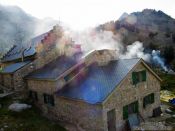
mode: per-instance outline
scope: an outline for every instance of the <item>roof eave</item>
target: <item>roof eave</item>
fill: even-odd
[[[14,74],[16,72],[0,72],[0,74]]]
[[[69,97],[62,96],[58,95],[57,97],[59,97],[70,100],[75,101],[81,102],[91,105],[102,105],[102,102],[97,102],[93,104],[94,103],[89,103],[81,99],[77,99]]]
[[[24,67],[25,66],[31,63],[33,61],[31,61],[29,62],[23,66],[16,70],[12,72],[0,72],[1,75],[1,73],[4,74],[13,74]]]
[[[51,79],[52,78],[36,78],[28,77],[23,78],[26,80],[30,80],[43,81],[50,81],[55,82],[57,80],[55,78]]]

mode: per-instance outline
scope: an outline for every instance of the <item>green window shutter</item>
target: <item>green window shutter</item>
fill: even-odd
[[[146,81],[146,70],[145,70],[141,72],[142,76],[142,81]]]
[[[124,120],[128,118],[128,105],[127,105],[123,107],[123,118]]]
[[[138,73],[134,72],[132,74],[132,80],[134,85],[138,84],[137,83],[137,74]]]
[[[154,103],[154,93],[150,94],[144,97],[143,102],[143,107],[145,108],[147,104],[151,104]]]
[[[135,102],[134,103],[134,113],[138,113],[138,101],[137,101]]]
[[[3,68],[1,66],[0,68],[0,72],[2,72]]]

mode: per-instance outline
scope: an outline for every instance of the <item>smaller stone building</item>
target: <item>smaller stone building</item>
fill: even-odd
[[[69,48],[76,50],[81,51],[81,47],[79,47],[73,43],[70,38],[66,38],[64,34],[64,32],[61,26],[57,25],[53,27],[53,29],[47,32],[35,37],[28,42],[27,44],[23,45],[15,45],[3,56],[2,61],[2,68],[0,71],[0,84],[4,87],[9,90],[18,91],[26,91],[26,86],[25,82],[23,78],[31,72],[37,69],[41,68],[48,63],[52,61],[61,55],[64,50],[65,47],[71,49]]]
[[[115,54],[115,51],[109,50],[102,50],[98,51],[95,51],[91,53],[84,58],[78,58],[74,56],[68,57],[64,55],[58,58],[42,68],[33,72],[26,77],[28,88],[30,92],[30,96],[34,101],[37,107],[41,109],[44,115],[52,119],[70,122],[75,124],[81,127],[87,131],[116,131],[125,130],[127,121],[130,116],[134,114],[143,119],[153,116],[155,116],[155,110],[160,109],[160,83],[161,79],[156,75],[142,59],[134,58],[136,59],[118,59]]]

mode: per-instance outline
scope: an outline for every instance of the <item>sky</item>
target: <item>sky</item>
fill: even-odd
[[[124,12],[129,13],[139,11],[141,11],[146,8],[152,9],[161,10],[169,15],[174,18],[175,18],[175,0],[0,0],[0,4],[5,5],[14,5],[18,6],[28,13],[29,14],[38,18],[46,18],[48,17],[59,20],[75,30],[80,30],[84,29],[88,27],[92,27],[112,20],[117,20]]]

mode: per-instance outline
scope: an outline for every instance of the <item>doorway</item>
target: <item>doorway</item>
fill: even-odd
[[[113,109],[107,112],[107,121],[108,127],[108,131],[116,131],[116,116],[115,109]]]

